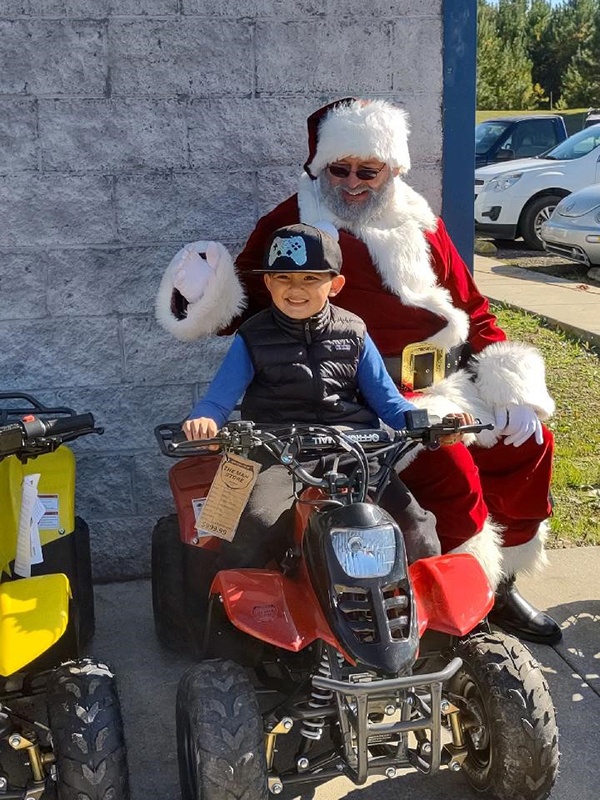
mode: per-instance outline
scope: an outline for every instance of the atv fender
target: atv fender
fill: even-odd
[[[494,602],[494,593],[483,569],[473,555],[466,554],[450,554],[418,560],[408,567],[413,588],[417,609],[419,637],[427,628],[456,636],[463,636],[472,630],[490,611]]]
[[[277,571],[245,569],[220,571],[211,585],[211,594],[221,595],[227,616],[238,629],[262,641],[293,652],[302,650],[316,640],[320,639],[340,650],[340,646],[323,615],[309,584],[292,579]]]

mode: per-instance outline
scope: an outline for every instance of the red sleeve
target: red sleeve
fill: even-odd
[[[426,234],[430,245],[434,269],[440,284],[450,292],[454,305],[467,313],[470,319],[469,341],[474,352],[479,352],[492,343],[506,340],[506,335],[498,325],[496,318],[489,310],[489,302],[479,291],[472,276],[449,236],[442,219],[438,219],[437,231]]]
[[[297,223],[299,219],[297,196],[293,195],[259,220],[242,251],[237,258],[235,263],[238,276],[246,293],[247,301],[247,306],[243,313],[232,321],[226,328],[219,331],[219,335],[228,335],[236,331],[243,322],[271,304],[271,299],[264,283],[263,274],[254,275],[251,271],[262,267],[265,249],[267,242],[274,231],[283,226]]]

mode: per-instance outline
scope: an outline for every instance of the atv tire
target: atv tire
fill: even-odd
[[[93,584],[89,529],[87,524],[81,517],[76,517],[73,538],[75,550],[76,577],[74,586],[72,587],[76,608],[78,643],[80,648],[84,648],[93,638],[95,631],[95,608]]]
[[[48,714],[56,768],[56,797],[60,800],[129,800],[129,790],[127,761],[120,707],[112,671],[105,665],[90,658],[65,663],[50,674],[47,689]]]
[[[546,680],[531,652],[515,637],[501,633],[482,633],[460,640],[452,654],[463,659],[463,665],[451,681],[449,698],[460,708],[468,754],[462,766],[465,776],[475,790],[491,800],[544,800],[549,797],[558,769],[558,735],[554,708]]]
[[[267,785],[267,771],[262,719],[255,691],[245,669],[231,661],[216,659],[202,662],[188,669],[180,681],[177,693],[176,712],[177,746],[182,800],[266,800],[269,796]]]
[[[177,516],[173,514],[159,519],[153,531],[152,538],[151,570],[152,584],[152,603],[155,628],[158,640],[162,646],[171,651],[184,652],[188,651],[188,636],[186,620],[186,605],[185,601],[183,547],[180,537],[180,530]]]

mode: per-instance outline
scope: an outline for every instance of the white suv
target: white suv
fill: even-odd
[[[477,233],[501,239],[514,239],[521,235],[531,249],[542,250],[543,246],[539,233],[542,225],[549,217],[560,200],[572,192],[594,183],[600,183],[600,125],[594,125],[577,133],[547,152],[535,158],[514,160],[501,165],[495,164],[475,169],[475,229]]]

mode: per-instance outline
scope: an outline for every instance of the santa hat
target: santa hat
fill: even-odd
[[[374,158],[404,172],[410,169],[410,159],[407,142],[409,133],[408,116],[405,111],[384,100],[362,100],[351,97],[336,101],[314,112],[308,119],[309,156],[304,166],[305,170],[313,180],[329,164],[347,156],[367,159]]]

